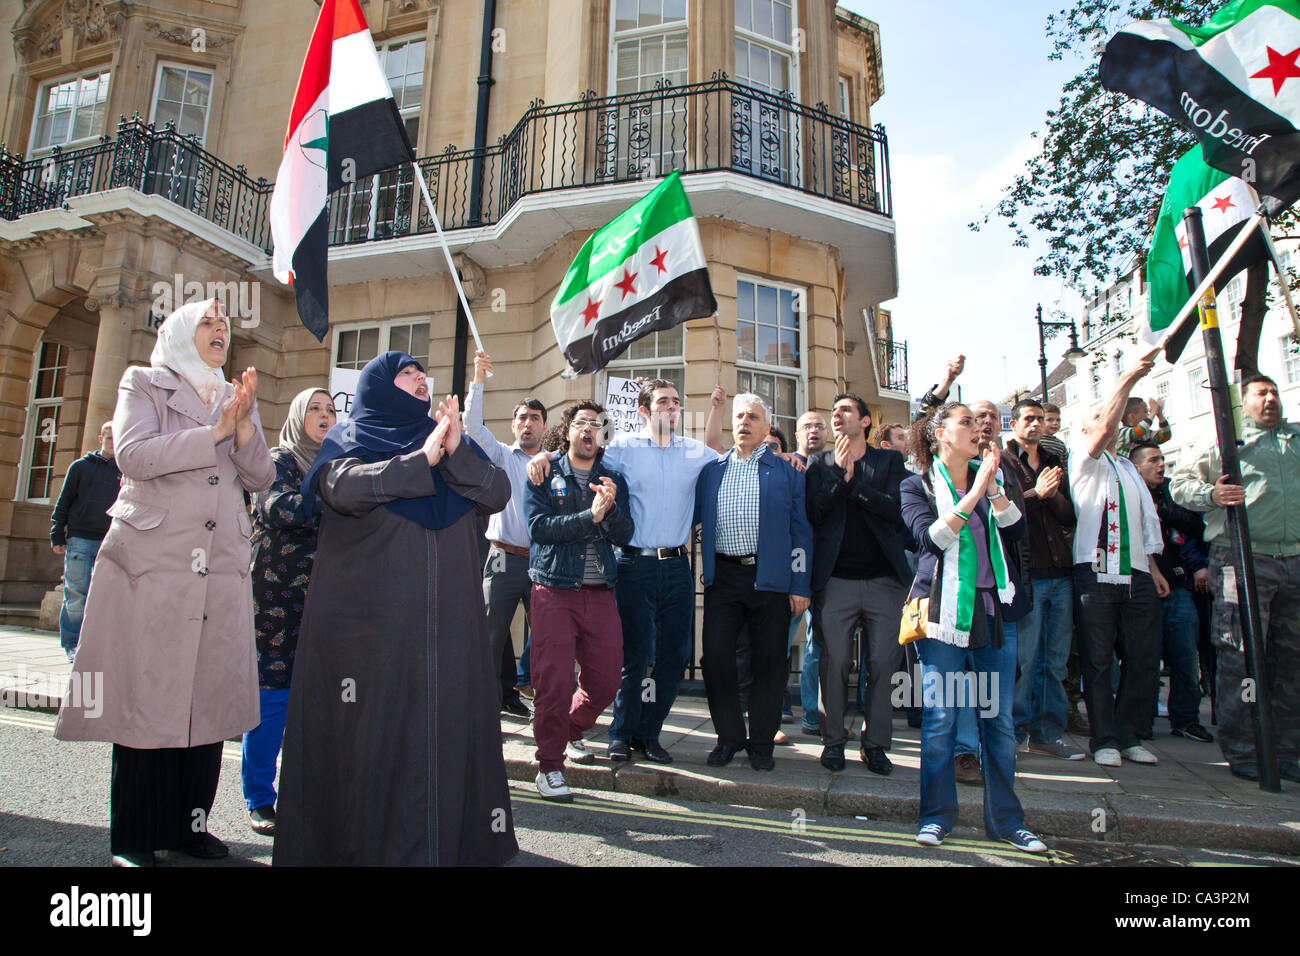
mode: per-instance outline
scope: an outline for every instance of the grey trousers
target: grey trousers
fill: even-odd
[[[529,558],[521,555],[512,555],[492,546],[485,562],[483,578],[483,593],[494,669],[499,669],[506,643],[510,640],[510,628],[519,603],[523,600],[526,616],[529,611],[529,600],[531,585],[528,575]]]
[[[1255,571],[1265,650],[1263,678],[1271,689],[1276,751],[1280,762],[1295,765],[1300,755],[1300,556],[1277,558],[1256,554]],[[1210,588],[1213,596],[1212,633],[1217,646],[1218,736],[1222,753],[1231,766],[1256,762],[1253,714],[1254,705],[1243,692],[1246,670],[1242,648],[1243,636],[1235,590],[1225,593],[1223,567],[1232,565],[1230,549],[1221,545],[1212,545],[1209,557]]]
[[[865,699],[867,711],[861,744],[865,748],[890,748],[892,737],[891,677],[903,668],[903,648],[897,643],[902,608],[907,598],[907,590],[893,576],[861,580],[853,580],[830,577],[826,587],[814,595],[815,629],[822,646],[819,672],[821,689],[820,714],[824,746],[843,745],[847,738],[844,722],[847,692],[846,687],[851,667],[852,634],[859,619],[864,621],[864,655],[868,672]]]

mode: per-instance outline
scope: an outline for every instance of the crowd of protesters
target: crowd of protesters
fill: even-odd
[[[1015,403],[1005,444],[997,404],[949,400],[965,359],[954,357],[911,423],[875,423],[865,400],[849,392],[797,417],[793,452],[762,397],[713,389],[703,442],[681,434],[682,396],[669,380],[643,380],[636,402],[642,429],[610,438],[605,408],[591,399],[570,404],[548,432],[545,404],[522,396],[511,413],[511,445],[483,425],[483,383],[493,360],[480,351],[463,416],[454,395],[434,405],[421,364],[403,352],[386,352],[364,367],[350,419],[338,423],[328,391],[309,387],[294,399],[274,450],[262,439],[253,369],[228,384],[222,376],[230,327],[213,301],[182,307],[162,325],[150,369],[129,369],[99,450],[74,464],[54,513],[51,543],[66,559],[62,638],[75,669],[103,672],[116,709],[96,720],[71,696],[61,709],[55,736],[113,742],[110,840],[115,865],[148,866],[159,848],[215,859],[228,851],[206,828],[225,738],[244,733],[243,786],[252,829],[276,836],[276,864],[498,864],[516,853],[496,713],[532,720],[541,797],[571,801],[564,766],[597,761],[588,733],[612,704],[606,759],[674,762],[660,738],[690,661],[696,596],[691,557],[697,534],[703,595],[702,672],[716,743],[704,762],[722,768],[743,752],[754,771],[770,771],[796,717],[787,690],[797,635],[805,636],[798,692],[802,733],[821,737],[821,766],[842,772],[851,739],[870,773],[888,775],[899,676],[910,690],[906,719],[922,733],[918,843],[937,847],[957,822],[957,782],[983,786],[986,833],[1033,854],[1047,848],[1028,828],[1015,789],[1017,753],[1151,765],[1158,714],[1178,737],[1212,743],[1200,717],[1203,696],[1213,698],[1220,746],[1233,775],[1258,779],[1226,508],[1243,504],[1250,519],[1282,777],[1300,781],[1300,431],[1284,421],[1276,383],[1258,374],[1243,381],[1242,485],[1227,482],[1214,447],[1168,478],[1161,446],[1173,435],[1160,403],[1132,394],[1153,363],[1139,361],[1065,447],[1058,407],[1029,398]],[[517,663],[509,632],[522,602],[529,636]],[[850,675],[857,669],[861,731],[850,728]],[[273,785],[282,740],[281,793]],[[165,662],[154,644],[169,633]]]

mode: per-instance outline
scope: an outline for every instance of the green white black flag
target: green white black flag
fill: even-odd
[[[647,195],[589,237],[568,270],[550,309],[553,328],[566,362],[565,377],[594,373],[623,352],[632,341],[656,331],[667,330],[689,319],[714,315],[718,306],[711,290],[700,235],[676,170]]]
[[[1174,164],[1154,232],[1146,265],[1148,292],[1148,318],[1139,328],[1140,339],[1154,345],[1164,340],[1169,326],[1195,287],[1183,220],[1184,210],[1197,205],[1201,210],[1209,261],[1212,265],[1220,259],[1254,211],[1254,202],[1244,181],[1206,165],[1201,146],[1196,145]],[[1238,272],[1267,256],[1263,238],[1258,234],[1247,242],[1220,275],[1215,287],[1221,291]],[[1166,354],[1171,362],[1176,360],[1187,337],[1182,335],[1173,355]],[[1190,321],[1195,322],[1196,314],[1192,313]]]
[[[1108,42],[1098,70],[1103,86],[1147,102],[1180,123],[1202,142],[1205,163],[1254,184],[1272,217],[1300,198],[1300,15],[1300,0],[1231,0],[1202,27],[1192,27],[1174,19],[1135,22],[1118,31]]]

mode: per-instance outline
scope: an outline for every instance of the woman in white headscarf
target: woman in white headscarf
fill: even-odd
[[[276,766],[281,747],[293,665],[306,594],[316,550],[320,511],[304,508],[302,481],[321,448],[321,442],[337,420],[330,394],[323,389],[305,389],[293,399],[279,437],[279,445],[270,451],[277,475],[269,489],[254,496],[252,569],[261,723],[243,736],[242,790],[253,831],[268,835],[275,834]]]
[[[54,732],[59,739],[113,742],[109,840],[114,866],[152,866],[155,850],[178,850],[209,860],[227,855],[226,846],[206,830],[220,770],[222,741],[257,726],[259,715],[250,569],[250,524],[242,495],[267,489],[276,475],[256,411],[257,372],[249,367],[236,382],[225,383],[221,372],[230,344],[230,327],[218,303],[212,299],[180,307],[161,326],[149,367],[129,367],[121,380],[113,424],[122,481],[88,592],[79,652]]]

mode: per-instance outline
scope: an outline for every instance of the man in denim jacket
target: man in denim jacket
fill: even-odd
[[[525,507],[531,541],[529,571],[532,588],[532,675],[535,692],[533,725],[540,771],[535,781],[543,798],[567,802],[573,799],[562,773],[566,755],[579,764],[595,760],[582,738],[613,700],[621,682],[623,638],[613,590],[619,568],[612,545],[626,546],[634,531],[626,482],[621,475],[602,467],[598,460],[605,418],[604,408],[593,401],[582,401],[567,409],[562,419],[563,439],[547,480],[540,485],[528,484]],[[575,659],[581,669],[576,691],[572,683]]]

